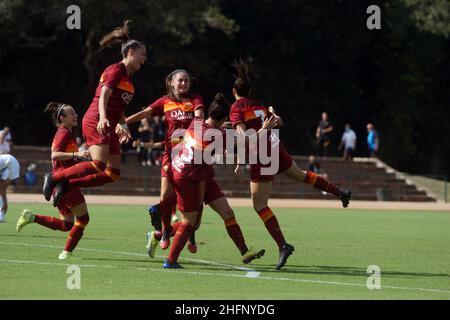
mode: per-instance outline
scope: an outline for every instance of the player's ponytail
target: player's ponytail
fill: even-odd
[[[214,120],[222,120],[228,116],[229,112],[229,104],[222,93],[217,93],[214,99],[211,103],[209,107],[208,114],[208,116]]]
[[[233,84],[233,87],[236,91],[239,96],[244,97],[248,97],[250,93],[251,89],[251,85],[249,75],[249,69],[248,64],[243,61],[241,57],[239,60],[235,60],[231,65],[235,70],[237,74],[234,74],[235,80]]]
[[[122,56],[125,58],[127,55],[129,49],[137,49],[143,47],[143,44],[136,40],[130,39],[129,34],[129,26],[130,20],[125,20],[122,27],[117,27],[111,32],[104,36],[100,42],[100,45],[102,49],[110,46],[114,44],[122,44],[121,49]]]
[[[57,126],[61,123],[60,118],[62,116],[66,117],[66,114],[64,110],[65,106],[69,106],[65,104],[60,102],[49,102],[46,106],[44,110],[45,113],[50,113],[52,118],[53,123]]]

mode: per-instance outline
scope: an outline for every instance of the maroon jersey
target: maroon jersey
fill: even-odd
[[[195,111],[201,108],[204,108],[203,98],[197,94],[188,94],[183,100],[182,102],[176,101],[172,99],[167,95],[160,98],[146,108],[146,110],[152,110],[152,116],[165,116],[166,130],[166,142],[165,151],[170,153],[170,149],[182,141],[176,137],[172,137],[173,132],[177,136],[181,135],[176,133],[176,129],[187,129],[195,116]],[[185,134],[181,134],[182,137]]]
[[[229,118],[234,128],[241,123],[245,125],[246,129],[253,129],[257,131],[262,128],[263,123],[266,118],[270,118],[273,114],[268,111],[268,107],[264,106],[260,102],[243,97],[232,104]],[[271,155],[272,149],[281,143],[278,137],[275,134],[271,133],[267,135],[267,151],[268,155]],[[249,154],[258,155],[260,151],[259,145],[250,145],[248,152]]]
[[[230,120],[234,128],[235,128],[237,124],[242,123],[246,125],[246,129],[252,129],[257,130],[261,129],[264,120],[273,115],[268,110],[268,108],[257,101],[249,99],[244,97],[245,98],[241,98],[232,104],[230,112]]]
[[[72,135],[68,129],[63,126],[60,126],[54,136],[51,148],[52,151],[69,152],[78,152],[78,146],[75,139]],[[62,161],[52,160],[52,164],[53,172],[57,172],[72,166],[78,162],[73,159],[70,159]]]
[[[209,164],[205,162],[204,153],[205,149],[212,143],[213,143],[217,135],[209,135],[205,136],[205,132],[209,129],[213,129],[216,134],[220,134],[222,141],[221,150],[216,150],[214,151],[223,153],[225,146],[225,133],[223,130],[215,128],[204,121],[202,118],[196,117],[191,123],[187,131],[183,140],[182,150],[176,155],[172,161],[172,169],[179,174],[194,180],[204,180],[213,176],[214,172],[211,159],[208,160]],[[194,161],[200,159],[201,159],[201,163],[194,163]],[[208,149],[207,157],[212,153]]]
[[[109,121],[111,128],[115,129],[116,125],[123,116],[125,107],[129,104],[133,97],[134,93],[134,87],[127,73],[125,65],[121,62],[114,64],[107,67],[101,76],[99,83],[96,90],[94,98],[85,115],[90,123],[97,125],[99,118],[99,101],[102,87],[106,86],[113,90],[113,91],[108,101],[106,111],[106,116]]]

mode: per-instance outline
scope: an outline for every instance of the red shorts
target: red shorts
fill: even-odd
[[[199,212],[200,208],[203,203],[205,184],[205,180],[195,180],[187,178],[177,173],[172,170],[173,176],[171,180],[175,192],[177,196],[177,208],[182,212]]]
[[[104,144],[109,145],[109,150],[110,154],[115,155],[120,155],[120,145],[119,138],[115,132],[115,127],[111,127],[107,128],[107,132],[105,135],[99,134],[96,127],[97,123],[88,119],[85,117],[83,118],[82,127],[83,135],[86,142],[87,146]]]
[[[273,181],[275,175],[261,175],[261,168],[267,168],[271,166],[271,163],[265,165],[261,164],[254,164],[250,165],[250,178],[251,182],[266,182]],[[285,171],[291,167],[293,162],[292,158],[287,151],[280,141],[279,148],[279,158],[278,156],[279,166],[276,175],[281,173]]]
[[[72,208],[85,202],[85,199],[80,189],[79,188],[75,188],[70,190],[62,197],[62,198],[57,207],[61,215],[68,215],[72,214],[71,209]]]
[[[207,205],[216,200],[225,197],[224,193],[222,192],[221,188],[213,177],[211,177],[206,181],[205,186],[204,203]]]

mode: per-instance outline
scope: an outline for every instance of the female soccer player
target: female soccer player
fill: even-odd
[[[65,232],[70,231],[65,247],[59,256],[60,261],[69,258],[83,235],[84,230],[89,222],[89,217],[85,199],[79,188],[74,187],[70,189],[60,200],[57,207],[60,215],[59,219],[54,217],[37,214],[28,209],[24,209],[17,222],[16,231],[19,232],[26,225],[32,223],[36,223],[48,228]],[[53,121],[58,129],[53,139],[51,156],[52,160],[53,175],[67,168],[70,168],[81,162],[77,159],[89,158],[89,150],[79,151],[76,139],[73,134],[73,128],[78,124],[78,116],[72,106],[66,104],[55,102],[51,102],[46,105],[45,112],[51,113]]]
[[[84,116],[82,126],[84,136],[89,149],[92,160],[91,162],[83,162],[69,168],[45,176],[43,191],[45,198],[49,201],[54,187],[61,182],[61,186],[54,195],[53,205],[57,205],[63,193],[70,188],[80,187],[84,188],[98,186],[115,181],[120,178],[120,141],[126,141],[130,136],[125,124],[124,110],[133,98],[134,90],[130,77],[139,70],[146,60],[146,47],[138,41],[129,39],[128,21],[125,21],[124,25],[105,36],[100,42],[102,48],[117,42],[122,43],[121,51],[123,59],[119,62],[108,66],[102,74],[92,102]]]
[[[229,110],[228,104],[225,103],[223,95],[218,94],[209,109],[209,116],[207,120],[200,118],[195,118],[192,122],[187,131],[182,145],[182,149],[172,160],[168,176],[174,188],[177,198],[178,209],[181,210],[182,220],[174,237],[173,245],[171,246],[169,254],[163,265],[164,268],[182,268],[177,261],[180,253],[194,229],[198,227],[200,222],[201,217],[202,203],[206,201],[205,190],[216,190],[216,193],[220,195],[220,187],[208,184],[214,181],[211,176],[213,174],[212,165],[205,161],[204,153],[213,141],[212,136],[209,136],[209,141],[204,135],[210,129],[209,133],[214,133],[213,128],[219,135],[223,135],[223,132],[216,130],[221,127],[227,118]],[[272,128],[276,125],[276,119],[273,117],[264,121],[262,128],[268,130]],[[211,202],[223,207],[214,209],[222,210],[229,204],[223,196]],[[235,225],[235,221],[234,214],[230,208],[228,214],[231,216],[225,222],[228,231],[228,224]],[[264,253],[263,249],[260,256],[253,256],[252,259],[258,258]],[[198,159],[194,159],[197,153]]]
[[[178,69],[171,72],[165,79],[167,94],[157,100],[143,110],[126,118],[125,121],[127,124],[139,121],[145,117],[158,116],[165,116],[166,129],[165,150],[162,159],[160,204],[158,209],[161,215],[163,230],[163,235],[160,243],[161,249],[167,249],[170,244],[170,234],[172,231],[170,226],[172,209],[176,203],[176,198],[171,185],[167,177],[167,172],[171,159],[172,152],[181,141],[185,131],[189,126],[194,117],[204,118],[204,105],[202,97],[197,94],[189,92],[191,85],[191,78],[188,72],[182,69]],[[196,251],[195,244],[192,243],[189,250]]]
[[[227,233],[233,241],[240,252],[243,263],[248,264],[255,259],[260,258],[264,255],[265,250],[250,250],[247,246],[243,235],[239,225],[236,220],[234,213],[220,187],[214,178],[214,171],[212,166],[208,168],[209,172],[205,187],[204,201],[205,205],[209,205],[212,209],[220,215],[224,222]],[[150,257],[154,258],[156,247],[163,236],[163,232],[157,230],[149,233],[148,239],[147,250]],[[132,146],[136,147],[139,146],[149,148],[160,148],[162,143],[146,142],[142,142],[134,141]],[[175,235],[182,221],[175,221],[171,226],[169,238]],[[201,221],[203,206],[202,206],[198,215],[198,219],[194,227],[193,233],[199,228]],[[190,252],[195,253],[196,248],[192,243],[188,242],[188,247]],[[220,103],[223,96],[219,96],[213,103]]]
[[[243,134],[248,129],[259,130],[267,117],[271,117],[273,115],[277,118],[278,126],[282,126],[282,121],[280,117],[274,114],[274,109],[271,113],[269,108],[259,102],[249,98],[251,90],[251,86],[248,74],[248,66],[241,60],[232,64],[237,73],[233,86],[232,92],[236,100],[231,107],[230,116],[230,121],[238,134]],[[294,251],[294,247],[287,243],[276,218],[272,211],[268,206],[268,201],[272,185],[274,179],[274,175],[263,175],[260,169],[271,166],[270,164],[264,165],[259,162],[255,164],[251,164],[250,169],[250,187],[254,209],[263,221],[268,231],[276,242],[279,248],[279,260],[276,266],[277,270],[281,269],[285,264],[288,258]],[[267,140],[267,149],[270,150],[275,146],[279,146],[279,169],[277,174],[283,173],[290,178],[300,182],[309,184],[320,190],[331,193],[341,200],[344,208],[348,206],[351,195],[351,191],[343,191],[338,188],[327,180],[312,172],[307,172],[300,169],[295,163],[282,144],[275,135],[271,135]],[[243,166],[238,164],[236,168],[235,172],[238,177],[242,177],[243,173]]]

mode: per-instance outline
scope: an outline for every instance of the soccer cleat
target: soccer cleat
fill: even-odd
[[[276,266],[276,270],[280,270],[285,264],[288,258],[295,250],[295,248],[291,245],[287,243],[285,243],[280,251],[279,261],[278,262]]]
[[[183,269],[183,267],[177,262],[170,263],[166,258],[163,264],[163,268],[165,268],[170,269],[168,268],[175,269]]]
[[[161,231],[162,229],[161,213],[159,209],[160,205],[161,204],[157,204],[152,206],[151,205],[148,209],[148,212],[150,216],[152,225],[156,230]]]
[[[50,200],[52,193],[53,190],[56,185],[52,178],[52,174],[50,173],[48,173],[44,175],[43,194],[46,200],[46,201],[50,201]]]
[[[58,205],[65,193],[67,193],[68,189],[68,181],[66,180],[61,180],[56,186],[55,191],[53,194],[53,206],[55,207],[59,206]]]
[[[342,202],[343,207],[346,208],[348,207],[351,197],[351,191],[347,190],[343,191],[342,190],[339,198]]]
[[[170,245],[170,230],[164,230],[162,236],[160,243],[160,246],[162,250],[166,250]]]
[[[66,251],[62,251],[59,256],[58,259],[61,260],[67,260],[73,258],[73,256],[72,252]]]
[[[22,230],[22,228],[28,224],[33,223],[34,221],[35,215],[28,209],[24,209],[21,214],[21,215],[18,220],[16,226],[16,232],[18,232]]]
[[[150,237],[148,239],[147,247],[147,251],[148,255],[152,258],[154,258],[155,251],[158,245],[158,241],[155,237],[155,231],[154,231],[150,233]]]
[[[189,237],[188,241],[188,245],[187,246],[188,250],[192,253],[196,253],[197,251],[197,247],[195,237],[195,231],[193,231]]]
[[[265,254],[265,250],[263,248],[262,250],[256,251],[257,252],[249,250],[243,255],[242,256],[242,261],[244,264],[248,264],[252,261],[260,258]]]

